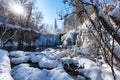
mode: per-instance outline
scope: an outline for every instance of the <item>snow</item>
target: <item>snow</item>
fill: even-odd
[[[42,55],[41,56],[39,55],[31,54],[30,57],[31,57],[30,60],[32,63],[38,63]]]
[[[8,52],[3,50],[0,50],[0,68],[2,68],[2,71],[5,72],[10,72],[10,68],[11,70],[10,65],[10,60],[8,56]],[[5,68],[4,69],[4,67],[5,67]]]
[[[65,34],[61,37],[61,41],[63,44],[62,43],[63,47],[65,47],[75,45],[75,41],[77,36],[77,33],[73,30],[74,31],[70,31]]]
[[[60,34],[48,34],[40,33],[39,39],[36,40],[35,45],[40,46],[54,46],[62,44],[61,43],[61,41],[59,37],[60,37]]]
[[[12,51],[10,52],[9,53],[9,54],[11,58],[11,62],[14,64],[19,64],[24,62],[28,62],[30,59],[30,53],[29,52],[19,51]]]
[[[116,7],[112,12],[110,15],[117,18],[118,16],[120,19],[119,15],[120,17],[120,1],[118,1],[118,3]]]
[[[80,58],[78,61],[79,67],[82,66],[86,69],[92,68],[93,67],[98,65],[94,62],[86,58]]]
[[[10,74],[11,69],[10,60],[8,56],[9,55],[7,51],[3,50],[0,50],[0,80],[13,80],[12,76]]]
[[[78,71],[78,72],[86,77],[91,79],[92,80],[113,80],[113,77],[110,66],[106,64],[103,64],[102,67],[98,66],[98,64],[91,60],[86,58],[78,57],[71,58],[69,57],[66,57],[62,58],[62,61],[63,63],[68,65],[69,68],[69,64],[73,64],[78,66],[78,69],[75,70]],[[119,80],[120,78],[120,72],[118,71],[114,68],[115,72],[117,76],[117,80]],[[80,68],[81,67],[83,68]]]
[[[60,67],[59,69],[59,67],[51,70],[44,69],[40,69],[42,70],[35,68],[31,67],[30,68],[28,64],[21,64],[13,68],[12,72],[12,76],[13,76],[15,80],[28,80],[26,79],[33,80],[73,80],[64,70],[64,69]]]
[[[12,58],[11,61],[13,64],[18,64],[22,63],[27,62],[31,59],[30,58],[29,56],[24,56],[22,57],[16,58]]]
[[[74,80],[69,76],[71,75],[69,75],[65,72],[63,68],[59,67],[51,70],[52,78],[51,76],[50,80]],[[52,73],[53,73],[53,74],[52,75]]]
[[[8,51],[4,50],[1,50],[0,48],[0,53],[1,55],[5,55],[9,56],[9,55]]]
[[[116,45],[114,49],[114,52],[118,57],[120,60],[120,45]]]
[[[90,78],[92,80],[113,80],[113,76],[111,70],[110,72],[111,69],[110,68],[109,65],[106,69],[98,66],[96,63],[88,59],[83,58],[81,59],[80,60],[79,65],[82,65],[83,67],[83,69],[79,69],[75,70],[77,71],[81,74],[82,74],[88,78]],[[119,78],[120,74],[118,73],[116,74],[117,76],[117,80],[119,80],[120,78],[120,76]],[[115,73],[116,73],[116,69],[115,68]],[[110,69],[109,72],[108,69]],[[109,67],[109,68],[108,68],[108,67]]]
[[[5,24],[1,22],[0,21],[0,26],[3,27],[4,27],[8,29],[14,29],[26,31],[32,31],[36,33],[40,33],[38,31],[31,28],[25,28],[17,25],[13,25],[8,23],[4,26],[3,25]]]
[[[52,60],[45,57],[44,57],[40,59],[39,62],[39,67],[42,68],[55,68],[57,67],[62,63],[58,60]]]
[[[12,57],[16,57],[17,59],[17,57],[21,57],[25,55],[25,52],[23,51],[11,51],[10,53],[9,51],[9,55]]]
[[[13,80],[14,77],[14,80],[77,80],[75,79],[82,80],[86,80],[86,78],[89,78],[91,80],[113,80],[112,71],[111,73],[111,68],[106,64],[99,65],[95,62],[87,58],[80,56],[80,55],[76,57],[70,57],[68,53],[66,56],[66,52],[63,50],[55,49],[49,48],[44,51],[40,52],[31,52],[17,51],[13,51],[8,53],[8,52],[4,50],[0,50],[0,58],[0,79],[7,75],[7,79],[4,80]],[[76,76],[76,79],[73,78],[71,74],[70,76],[66,71],[65,67],[63,67],[66,66],[66,64],[68,69],[73,70],[71,66],[72,65],[74,65],[78,67],[74,70],[80,73],[78,74],[83,74],[81,75]],[[114,68],[116,75],[118,80],[120,79],[120,72]],[[10,63],[10,59],[11,59],[12,64],[17,64],[16,66],[11,69]],[[36,63],[37,67],[30,67],[32,64],[27,61],[31,61],[32,63]],[[13,77],[13,78],[11,77],[12,75]],[[9,57],[7,56],[10,56],[10,58]],[[10,73],[11,71],[11,75]]]

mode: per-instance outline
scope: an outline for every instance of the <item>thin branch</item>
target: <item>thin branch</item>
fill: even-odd
[[[17,31],[15,31],[15,33],[2,43],[4,44],[2,45],[5,45],[11,38],[12,40],[15,35]]]

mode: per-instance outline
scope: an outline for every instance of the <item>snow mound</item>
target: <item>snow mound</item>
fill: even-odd
[[[29,65],[27,64],[21,64],[13,68],[12,72],[12,76],[13,76],[15,80],[73,80],[64,70],[63,68],[58,68],[60,67],[50,70],[44,69],[40,70],[40,69],[29,67]]]
[[[27,62],[30,60],[30,56],[25,56],[17,58],[12,58],[11,61],[13,64],[18,64],[22,63]]]
[[[84,74],[83,75],[91,80],[114,80],[113,77],[110,67],[108,65],[107,69],[104,68],[99,66],[94,62],[88,59],[82,58],[80,59],[79,60],[79,65],[83,67],[83,69],[76,69],[76,72],[77,70],[80,74]],[[120,72],[116,72],[118,71],[115,69],[115,73],[116,73],[117,80],[120,80]]]
[[[58,60],[52,60],[45,57],[44,57],[40,59],[39,62],[39,67],[42,68],[55,68],[57,67],[62,63]]]
[[[30,59],[31,62],[34,63],[38,63],[40,59],[42,56],[43,55],[39,55],[31,54]]]
[[[0,50],[0,80],[13,80],[12,76],[10,74],[11,69],[10,60],[8,56],[8,52],[4,50]]]
[[[14,56],[11,58],[11,62],[14,64],[20,64],[16,66],[12,69],[12,75],[15,80],[73,80],[73,78],[73,76],[71,79],[72,74],[71,73],[73,72],[66,71],[69,69],[70,71],[77,72],[77,76],[75,76],[76,78],[74,80],[78,79],[79,80],[84,80],[88,79],[93,80],[114,80],[113,77],[111,70],[111,68],[106,64],[100,65],[93,61],[80,55],[76,57],[72,56],[74,57],[69,56],[65,56],[65,52],[63,51],[51,49],[46,49],[45,51],[39,52],[25,52],[21,51],[15,52],[10,53],[11,56]],[[120,80],[120,72],[115,69],[114,68],[117,79],[118,80]],[[31,61],[32,63],[36,63],[38,68],[31,67],[29,67],[33,65],[30,62],[30,65],[25,62]],[[5,55],[8,55],[6,51]],[[25,63],[27,64],[22,64]],[[120,49],[116,48],[118,49],[118,50]],[[6,58],[5,60],[7,60]],[[118,52],[117,50],[116,51]],[[41,69],[38,69],[39,68]]]
[[[17,59],[17,57],[21,57],[25,55],[25,52],[23,51],[11,51],[10,53],[9,51],[9,55],[12,57],[16,57]]]

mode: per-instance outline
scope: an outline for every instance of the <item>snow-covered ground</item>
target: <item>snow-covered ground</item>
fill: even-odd
[[[87,58],[79,56],[75,57],[70,57],[68,53],[68,56],[66,52],[67,51],[56,49],[57,50],[49,48],[44,51],[40,52],[31,52],[17,51],[13,51],[8,53],[8,52],[4,50],[0,50],[0,80],[89,80],[87,79],[94,80],[114,80],[113,77],[110,67],[106,64],[99,65],[95,62]],[[117,80],[120,80],[120,74],[119,70],[115,69],[114,69],[116,74]],[[10,63],[11,60],[11,65]]]
[[[4,50],[0,50],[0,80],[14,80],[10,74],[11,69],[10,60],[8,56],[9,56],[8,52]]]

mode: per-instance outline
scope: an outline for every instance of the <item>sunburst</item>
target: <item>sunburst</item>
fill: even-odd
[[[25,16],[27,15],[25,7],[19,2],[13,1],[13,0],[9,2],[8,3],[8,10],[15,15],[20,16],[26,17]]]

